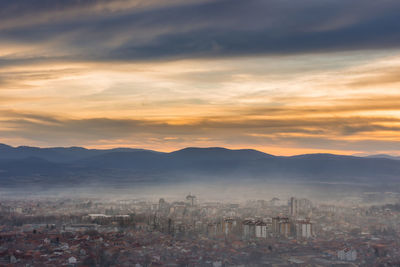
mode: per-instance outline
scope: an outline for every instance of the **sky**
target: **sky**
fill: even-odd
[[[0,142],[15,146],[24,145],[47,147],[52,146],[81,146],[93,148],[129,147],[171,151],[189,146],[204,147],[251,148],[278,155],[289,155],[307,153],[368,154],[385,153],[398,155],[400,151],[400,15],[400,1],[395,0],[172,0],[2,0],[0,4]]]

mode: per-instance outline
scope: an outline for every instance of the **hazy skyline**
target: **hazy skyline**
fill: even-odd
[[[0,1],[0,142],[12,145],[55,146],[83,146],[91,148],[130,147],[169,151],[189,146],[221,146],[231,148],[252,148],[278,155],[324,152],[347,154],[362,153],[384,153],[397,154],[400,149],[400,19],[400,2],[393,0],[381,1],[307,0],[303,1],[261,0],[238,1],[234,0],[109,1],[23,0],[24,1]]]

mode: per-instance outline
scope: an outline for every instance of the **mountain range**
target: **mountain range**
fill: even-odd
[[[4,187],[22,187],[27,185],[44,187],[78,185],[91,183],[106,184],[124,184],[134,185],[140,183],[154,184],[194,181],[239,181],[245,179],[255,179],[259,181],[297,181],[327,183],[343,182],[377,184],[400,183],[400,163],[399,158],[385,155],[368,156],[364,157],[327,154],[307,154],[287,157],[270,155],[259,151],[250,149],[232,150],[218,147],[204,148],[188,148],[168,153],[139,149],[121,148],[102,150],[78,147],[62,148],[64,147],[44,148],[23,146],[19,147],[13,147],[0,143],[0,185]]]

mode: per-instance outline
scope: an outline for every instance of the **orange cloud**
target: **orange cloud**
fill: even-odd
[[[164,62],[132,63],[66,62],[31,64],[20,66],[10,66],[0,71],[0,141],[16,144],[22,140],[25,144],[54,145],[80,145],[106,147],[126,145],[167,151],[187,146],[225,146],[235,148],[253,148],[285,154],[301,152],[324,151],[339,153],[395,151],[400,148],[399,136],[400,130],[400,93],[397,88],[396,69],[400,64],[399,56],[385,57],[347,66],[333,66],[319,70],[317,66],[298,68],[298,61],[304,57],[289,58],[272,57],[204,60],[187,60]],[[346,60],[348,55],[338,55],[338,60]],[[287,68],[280,69],[274,68],[274,64]]]

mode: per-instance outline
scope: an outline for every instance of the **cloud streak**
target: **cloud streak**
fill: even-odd
[[[399,1],[390,0],[381,2],[360,0],[351,1],[339,0],[318,1],[314,0],[295,1],[261,0],[238,1],[234,0],[200,1],[140,1],[136,0],[126,1],[54,1],[40,0],[33,5],[30,1],[2,1],[2,25],[0,29],[0,40],[10,43],[39,45],[43,43],[47,51],[33,51],[30,60],[53,59],[100,61],[140,61],[185,58],[197,58],[300,53],[398,48],[400,44],[400,35],[398,30],[400,5]],[[3,64],[26,60],[23,53],[9,55],[3,59]]]
[[[173,149],[192,144],[203,145],[223,145],[233,147],[253,147],[284,146],[289,144],[294,147],[317,147],[323,145],[325,149],[330,150],[357,151],[362,143],[366,145],[370,142],[374,144],[378,143],[392,151],[400,149],[400,118],[386,117],[354,117],[321,115],[317,118],[307,118],[304,114],[285,118],[280,117],[272,118],[256,119],[239,114],[228,117],[213,117],[193,118],[185,121],[169,120],[127,119],[105,118],[72,119],[41,114],[22,113],[4,110],[0,112],[3,117],[1,131],[0,137],[5,139],[16,136],[39,143],[47,143],[60,144],[76,145],[77,140],[82,144],[89,145],[100,144],[105,140],[116,142],[125,145],[140,145],[146,148]]]

